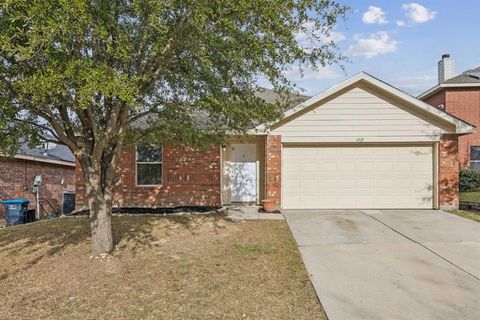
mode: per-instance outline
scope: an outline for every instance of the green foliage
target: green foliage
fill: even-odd
[[[462,169],[460,172],[460,192],[465,192],[476,191],[480,190],[480,171],[473,170],[469,169]]]
[[[323,40],[348,9],[331,0],[312,1],[258,0],[186,0],[74,0],[7,0],[0,4],[0,128],[3,137],[0,147],[4,149],[16,141],[19,126],[7,126],[15,119],[22,121],[22,134],[32,137],[49,134],[66,144],[77,154],[94,155],[94,149],[123,144],[125,140],[124,126],[134,128],[126,136],[129,142],[140,140],[166,140],[190,143],[221,140],[229,133],[245,134],[253,123],[267,123],[279,118],[283,103],[269,104],[254,95],[255,83],[259,77],[265,77],[279,93],[292,91],[292,84],[283,76],[290,65],[316,68],[343,60],[334,43]],[[300,33],[318,44],[307,49],[295,39]],[[146,114],[151,115],[143,126],[129,126]],[[208,115],[208,123],[197,124],[204,115]],[[98,155],[112,153],[115,147],[106,152],[98,151]]]
[[[124,143],[153,143],[166,141],[201,145],[220,141],[231,134],[246,134],[253,124],[266,124],[277,119],[288,102],[268,103],[255,95],[255,85],[259,76],[267,79],[277,92],[289,93],[294,87],[283,75],[290,66],[316,68],[343,60],[333,42],[325,43],[338,18],[343,16],[347,9],[331,0],[41,0],[3,0],[0,4],[0,149],[13,153],[20,134],[30,142],[53,139],[67,145],[77,158],[83,173],[92,222],[92,248],[94,253],[110,253],[113,243],[110,223],[114,186],[120,181],[115,177]],[[317,44],[307,48],[296,39],[300,34],[303,41],[310,39]]]

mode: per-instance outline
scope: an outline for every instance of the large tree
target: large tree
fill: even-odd
[[[339,17],[345,16],[347,8],[331,0],[79,0],[3,0],[0,9],[0,148],[13,148],[20,135],[31,141],[54,139],[68,146],[78,160],[84,176],[91,221],[93,253],[109,253],[113,249],[111,221],[113,190],[118,182],[115,173],[120,161],[121,148],[128,142],[165,141],[184,143],[216,142],[228,134],[243,134],[252,123],[267,123],[279,117],[280,104],[268,104],[255,95],[255,83],[260,78],[268,80],[277,92],[288,92],[294,87],[285,77],[285,72],[290,66],[317,68],[343,59],[329,36]],[[132,129],[139,118],[148,124],[141,132]],[[208,119],[208,125],[197,126],[199,116]],[[305,46],[305,39],[310,39],[313,45]]]

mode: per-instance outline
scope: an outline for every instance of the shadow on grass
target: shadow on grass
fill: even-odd
[[[0,229],[0,259],[6,259],[15,255],[17,263],[3,264],[8,270],[0,264],[0,280],[22,271],[28,270],[44,258],[58,254],[67,248],[91,241],[90,223],[88,218],[65,219],[57,218],[49,220],[38,221],[33,223]],[[150,215],[130,215],[114,216],[112,220],[113,236],[114,245],[121,250],[125,248],[128,243],[133,253],[140,247],[151,247],[156,239],[152,233],[158,221],[167,221],[169,225],[175,225],[193,233],[195,219],[207,218],[216,225],[225,216],[222,214],[207,215],[158,216]]]
[[[134,244],[129,246],[131,251],[136,252],[138,248],[153,247],[158,239],[153,233],[153,229],[157,227],[156,222],[161,221],[167,222],[167,225],[174,225],[181,229],[188,231],[190,234],[194,234],[199,221],[203,218],[208,219],[213,225],[215,229],[221,229],[218,225],[221,220],[225,217],[225,214],[210,214],[206,215],[192,215],[170,216],[145,216],[139,215],[114,217],[113,222],[113,236],[114,244],[119,251],[126,248],[128,244]],[[170,232],[175,232],[173,228]]]

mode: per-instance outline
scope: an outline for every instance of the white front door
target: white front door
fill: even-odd
[[[231,196],[230,198],[231,202],[257,202],[257,144],[232,144],[231,159],[229,165],[229,174],[231,186]]]

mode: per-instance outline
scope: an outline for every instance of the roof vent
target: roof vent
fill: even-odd
[[[467,73],[467,76],[480,80],[480,72],[470,72],[472,73]]]

